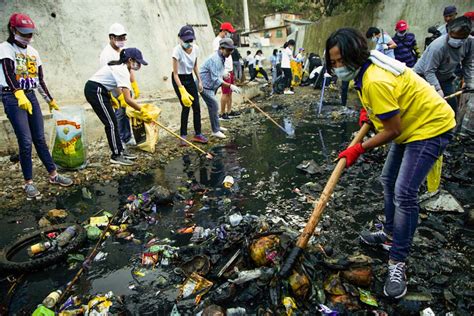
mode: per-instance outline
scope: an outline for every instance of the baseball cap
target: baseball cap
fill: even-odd
[[[111,25],[109,29],[109,35],[116,35],[114,36],[126,35],[127,33],[127,32],[122,24],[118,23],[115,23]]]
[[[125,48],[124,51],[124,56],[128,58],[131,58],[143,65],[148,65],[148,64],[143,58],[143,56],[140,50],[136,48]]]
[[[467,12],[463,15],[466,17],[468,17],[472,22],[474,19],[474,11],[469,11],[471,12]]]
[[[35,25],[29,16],[25,14],[19,13],[16,13],[12,14],[9,21],[10,25],[23,34],[30,34],[34,33],[35,29]]]
[[[235,30],[230,22],[223,22],[221,25],[220,30],[229,31],[227,32],[234,33],[235,31]]]
[[[191,40],[195,40],[195,34],[193,29],[190,25],[186,25],[182,27],[179,32],[178,35],[184,42]]]
[[[222,48],[231,49],[235,49],[234,43],[232,39],[228,38],[225,38],[219,41],[219,47]]]
[[[443,12],[443,16],[447,16],[449,15],[456,14],[457,12],[457,8],[454,6],[453,5],[445,7]]]
[[[408,25],[406,21],[404,20],[399,20],[396,24],[395,30],[396,29],[398,31],[404,31],[408,29]]]

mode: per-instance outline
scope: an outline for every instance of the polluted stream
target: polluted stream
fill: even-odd
[[[248,111],[240,117],[239,131],[225,144],[212,147],[213,160],[209,161],[192,153],[175,158],[163,168],[150,170],[147,174],[131,175],[118,181],[91,184],[62,195],[53,203],[26,203],[19,209],[1,211],[0,247],[37,228],[38,222],[50,209],[64,209],[68,213],[65,219],[49,218],[52,223],[88,222],[90,217],[103,215],[102,210],[113,214],[118,210],[131,216],[103,242],[95,259],[67,296],[78,295],[85,304],[112,291],[110,314],[159,315],[194,315],[204,311],[203,316],[222,311],[229,315],[349,315],[417,315],[428,308],[437,314],[465,315],[473,313],[472,259],[474,250],[472,224],[465,220],[474,203],[471,178],[473,159],[464,152],[468,147],[459,144],[448,149],[443,187],[452,193],[465,208],[465,213],[421,211],[419,228],[415,236],[408,266],[408,294],[402,300],[390,300],[382,295],[388,254],[382,250],[369,248],[360,244],[358,234],[361,230],[380,228],[383,218],[383,192],[378,180],[387,148],[377,149],[363,156],[357,164],[343,174],[307,248],[288,281],[276,277],[278,269],[306,222],[335,165],[334,158],[348,143],[358,129],[356,112],[332,105],[323,107],[323,118],[316,118],[314,104],[281,105],[274,99],[272,107],[268,101],[260,105],[294,137],[289,137],[259,114]],[[26,274],[11,299],[9,314],[30,314],[53,290],[63,290],[81,267],[80,256],[76,262],[71,257],[38,272]],[[90,239],[73,254],[87,256],[96,243]],[[0,296],[5,297],[10,284],[2,273]],[[165,203],[156,203],[155,196],[167,195]],[[225,188],[229,175],[234,182]],[[155,191],[140,195],[154,187]]]

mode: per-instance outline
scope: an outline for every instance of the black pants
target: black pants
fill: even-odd
[[[286,80],[285,88],[289,88],[291,87],[292,77],[292,73],[291,68],[281,68],[283,72],[285,79],[286,77],[285,82]]]
[[[257,73],[261,73],[267,82],[269,80],[268,77],[268,76],[265,70],[261,67],[260,66],[259,70],[257,70],[253,71],[253,75],[252,73],[251,76],[250,81],[253,81],[256,77],[259,74]]]
[[[197,135],[201,134],[201,116],[200,111],[199,96],[197,87],[192,74],[187,74],[185,75],[178,75],[179,78],[182,84],[185,88],[188,93],[192,95],[194,99],[192,104],[193,114],[193,121],[195,133]],[[181,115],[181,119],[180,136],[186,136],[187,134],[188,122],[190,107],[184,106],[181,100],[181,94],[175,81],[172,72],[172,84],[180,102],[182,108]]]
[[[253,65],[250,65],[248,66],[249,70],[249,74],[251,78],[255,78],[256,74],[255,71],[255,67],[254,69]]]
[[[105,87],[97,82],[87,81],[84,90],[84,92],[86,99],[91,105],[101,122],[104,124],[109,146],[112,152],[112,156],[120,155],[123,151],[123,147],[120,138],[117,120],[110,99],[109,93]]]

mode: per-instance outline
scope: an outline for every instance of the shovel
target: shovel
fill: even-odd
[[[287,130],[279,124],[269,115],[265,112],[252,101],[250,99],[245,96],[243,96],[244,99],[250,103],[252,107],[253,107],[263,114],[265,116],[273,123],[289,136],[293,136],[291,133],[287,132]]]
[[[327,204],[338,181],[346,165],[346,158],[340,158],[331,175],[305,227],[303,232],[299,237],[295,246],[292,250],[282,266],[279,275],[285,278],[290,274],[295,263],[306,247],[309,240],[312,235]],[[361,142],[370,129],[370,125],[368,123],[364,123],[350,144],[349,147]]]

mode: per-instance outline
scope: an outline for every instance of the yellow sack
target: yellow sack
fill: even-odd
[[[427,182],[428,192],[435,192],[439,187],[441,178],[442,170],[443,159],[443,155],[440,155],[438,159],[435,162],[433,166],[429,172],[427,176]]]
[[[129,106],[126,109],[126,113],[130,120],[130,125],[131,125],[133,134],[137,144],[137,148],[141,149],[141,150],[153,153],[155,150],[156,144],[158,140],[158,127],[154,121],[157,121],[162,110],[152,104],[144,104],[142,105],[153,118],[152,122],[146,124],[142,119],[140,111],[138,111]]]
[[[294,88],[294,86],[299,86],[301,82],[303,73],[302,63],[291,60],[290,63],[290,65],[293,77],[292,80],[291,84]]]

